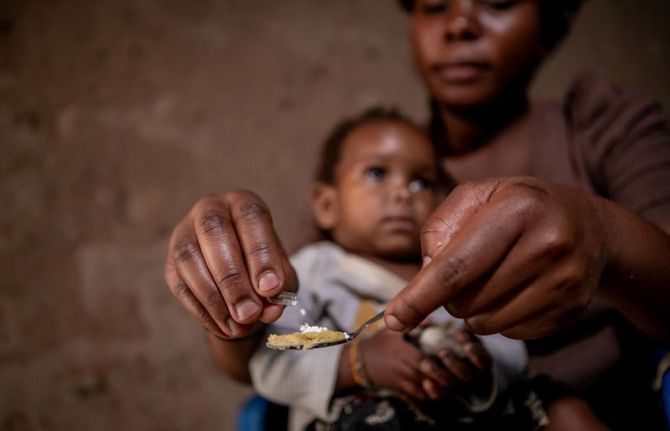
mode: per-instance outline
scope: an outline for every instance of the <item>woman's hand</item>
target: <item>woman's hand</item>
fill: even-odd
[[[387,307],[386,322],[389,329],[402,330],[416,326],[422,319],[439,306],[445,306],[452,315],[465,319],[469,327],[477,334],[501,333],[509,337],[526,339],[540,337],[554,332],[577,318],[589,304],[598,287],[609,256],[603,219],[595,198],[581,191],[564,186],[549,184],[527,176],[470,183],[458,186],[428,220],[422,231],[423,269]]]
[[[189,312],[211,333],[219,338],[230,339],[242,337],[250,333],[256,322],[270,323],[281,315],[282,306],[267,302],[265,298],[287,290],[295,291],[297,287],[295,274],[274,230],[270,213],[263,201],[252,192],[240,191],[225,194],[208,196],[200,200],[180,222],[173,231],[169,245],[165,266],[165,277],[171,291],[185,309]]]

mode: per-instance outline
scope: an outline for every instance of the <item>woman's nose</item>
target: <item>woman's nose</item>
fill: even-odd
[[[450,41],[470,40],[477,39],[481,33],[481,29],[477,15],[477,6],[474,0],[453,0],[449,5],[445,15],[446,20],[444,37],[446,41]]]

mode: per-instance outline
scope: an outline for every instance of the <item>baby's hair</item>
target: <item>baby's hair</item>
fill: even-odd
[[[579,10],[584,0],[540,0],[540,5],[542,40],[545,47],[549,49],[555,48],[564,38],[567,34],[569,30],[574,17]],[[402,8],[409,13],[413,13],[415,0],[398,0]]]
[[[335,126],[325,140],[322,150],[315,177],[316,181],[327,184],[335,184],[335,171],[337,166],[341,159],[343,144],[351,132],[360,127],[371,123],[386,122],[395,122],[404,124],[415,130],[425,136],[425,130],[411,119],[403,114],[397,109],[392,107],[388,108],[379,106],[375,106],[366,110],[362,114],[348,118],[342,121]]]

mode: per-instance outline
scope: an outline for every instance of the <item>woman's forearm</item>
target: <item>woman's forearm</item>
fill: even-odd
[[[633,213],[614,203],[600,198],[596,198],[599,216],[605,231],[608,251],[608,261],[602,275],[599,294],[618,310],[654,341],[666,345],[670,344],[670,243],[669,226],[664,230],[642,219]]]
[[[249,362],[259,341],[262,337],[262,330],[260,332],[247,338],[228,341],[219,338],[211,334],[208,334],[211,355],[215,363],[227,376],[240,383],[251,384],[251,377],[249,369]]]

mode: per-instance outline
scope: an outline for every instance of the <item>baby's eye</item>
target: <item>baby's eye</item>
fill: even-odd
[[[386,170],[382,168],[378,167],[372,167],[365,169],[364,174],[367,177],[372,179],[376,181],[380,181],[384,178],[386,174]]]
[[[514,5],[515,1],[516,0],[480,0],[480,2],[491,9],[499,10],[503,10],[508,8]]]
[[[447,10],[448,6],[448,2],[444,0],[435,0],[423,2],[420,8],[421,12],[426,15],[431,15],[435,14],[435,15],[443,13]]]
[[[409,183],[408,188],[411,193],[416,193],[421,191],[428,190],[433,188],[433,182],[425,178],[415,178]]]

